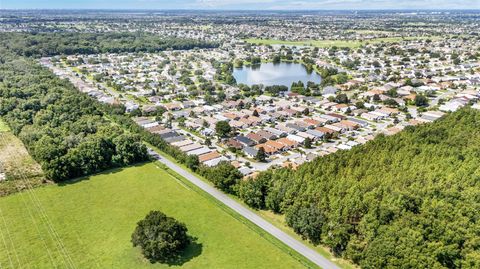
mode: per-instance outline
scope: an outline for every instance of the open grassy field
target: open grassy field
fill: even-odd
[[[10,130],[7,124],[1,119],[0,120],[0,133],[4,132],[8,132]]]
[[[336,257],[328,250],[328,248],[322,245],[314,245],[307,240],[302,239],[299,235],[294,232],[293,229],[286,224],[285,217],[284,215],[276,214],[270,211],[266,210],[256,210],[249,208],[252,210],[277,227],[308,246],[315,250],[320,254],[335,263],[342,268],[347,269],[357,269],[358,267],[351,262],[351,261]],[[168,155],[163,153],[151,145],[149,145],[150,148],[154,148],[162,157],[166,158],[180,166],[187,171],[189,169],[183,164],[177,162],[175,159]],[[245,207],[250,208],[244,202],[234,195],[229,195],[229,197],[244,205]],[[208,184],[212,186],[214,185],[205,178],[197,174],[197,178],[198,177]]]
[[[370,43],[379,43],[384,42],[386,43],[399,42],[403,40],[415,40],[430,39],[435,40],[441,37],[387,37],[385,38],[377,38],[366,41],[352,40],[353,41],[343,40],[316,40],[294,41],[289,41],[269,39],[246,39],[245,42],[254,44],[277,45],[307,46],[311,46],[324,48],[336,46],[337,47],[342,47],[357,48],[365,44]]]
[[[25,188],[26,181],[32,186],[36,186],[41,185],[44,180],[42,169],[38,163],[33,160],[21,141],[10,132],[8,126],[0,118],[0,173],[4,173],[6,176],[6,180],[0,181],[0,197],[16,192]]]
[[[387,34],[392,33],[392,31],[380,30],[350,30],[352,31],[347,31],[348,33],[353,32],[353,33],[366,34]]]
[[[361,46],[362,43],[358,41],[350,41],[328,40],[316,40],[294,41],[289,41],[270,39],[246,39],[245,41],[248,43],[258,44],[271,45],[280,45],[303,46],[327,47],[337,46],[338,47],[350,47],[352,48]]]
[[[190,268],[304,268],[303,264],[274,243],[267,237],[263,237],[253,229],[239,221],[238,217],[221,207],[191,186],[172,176],[154,162],[133,167],[111,171],[60,186],[52,185],[0,198],[0,267],[5,268],[14,267],[23,268],[27,267],[42,268],[67,267],[72,264],[77,268],[167,268],[167,265],[151,264],[142,257],[140,251],[131,245],[130,238],[137,222],[151,210],[160,210],[187,224],[189,234],[197,238],[196,243],[190,246],[183,261],[173,267]]]

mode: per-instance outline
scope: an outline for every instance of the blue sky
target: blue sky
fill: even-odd
[[[308,10],[331,9],[339,10],[342,9],[443,9],[480,9],[480,0],[0,0],[0,9],[23,9],[27,8],[40,9],[214,9],[245,10]]]

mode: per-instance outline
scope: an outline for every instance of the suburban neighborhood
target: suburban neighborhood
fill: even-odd
[[[187,154],[198,156],[200,162],[212,167],[223,161],[230,161],[247,177],[272,166],[295,167],[316,158],[365,143],[379,134],[394,135],[408,126],[431,122],[466,105],[479,109],[480,85],[479,63],[472,40],[432,38],[385,43],[368,44],[355,50],[311,47],[279,46],[252,44],[242,41],[228,43],[217,49],[200,49],[183,52],[174,51],[155,54],[103,54],[45,58],[40,61],[59,75],[69,79],[80,89],[101,102],[109,104],[123,104],[128,112],[142,114],[134,120],[144,128],[158,135]],[[342,75],[340,81],[331,85],[307,85],[287,91],[273,92],[263,85],[243,85],[225,81],[225,77],[231,77],[232,65],[248,65],[256,56],[262,62],[272,61],[278,55],[290,64],[312,65],[315,73],[326,69]],[[218,134],[216,127],[220,122],[227,122],[231,129],[227,134]],[[259,149],[266,155],[259,160]],[[435,50],[425,49],[426,44]],[[398,56],[401,50],[405,56]]]
[[[163,1],[159,0],[77,0],[65,1],[1,0],[0,5],[0,268],[173,268],[278,269],[309,268],[338,269],[480,269],[480,1],[406,0],[302,0],[230,1],[208,0]]]

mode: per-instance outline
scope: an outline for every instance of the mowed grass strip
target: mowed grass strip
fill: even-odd
[[[115,170],[61,186],[50,185],[27,192],[0,198],[1,217],[0,222],[0,266],[8,268],[11,258],[13,263],[20,263],[21,267],[41,268],[66,267],[68,256],[72,259],[77,268],[167,268],[169,265],[151,264],[143,258],[139,250],[131,246],[130,237],[137,223],[141,219],[151,210],[160,210],[186,224],[189,230],[189,234],[197,238],[197,244],[190,247],[184,261],[173,267],[190,268],[305,268],[300,262],[242,223],[212,201],[178,180],[154,163],[149,163],[133,167]],[[40,208],[45,212],[51,225],[61,241],[56,240]],[[37,198],[40,203],[33,203]],[[6,240],[2,241],[2,235]]]

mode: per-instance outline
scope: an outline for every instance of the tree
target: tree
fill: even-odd
[[[272,59],[272,62],[275,63],[280,63],[281,59],[281,56],[279,54],[275,54]]]
[[[267,157],[267,156],[263,147],[260,147],[258,150],[256,155],[255,158],[257,160],[260,162],[265,162]]]
[[[384,103],[386,106],[391,107],[398,107],[399,105],[397,101],[393,99],[390,98],[386,100],[385,99]]]
[[[255,109],[252,114],[253,116],[258,117],[259,117],[259,114],[257,110]]]
[[[227,121],[219,121],[218,123],[217,121],[215,128],[216,134],[220,137],[226,137],[232,132],[231,127]]]
[[[208,136],[205,140],[205,146],[206,144],[209,148],[212,144],[212,142],[210,138]]]
[[[200,170],[200,174],[204,176],[210,181],[218,188],[228,193],[234,193],[235,191],[234,187],[239,181],[243,176],[233,165],[225,161],[223,161],[214,167],[208,169],[204,168]]]
[[[326,132],[322,138],[323,141],[325,142],[329,142],[330,138],[331,140],[333,136],[331,133],[327,132]]]
[[[326,219],[323,215],[323,212],[314,205],[310,203],[310,205],[303,207],[292,207],[286,215],[286,220],[287,224],[293,228],[295,232],[301,235],[303,239],[308,239],[314,244],[320,243],[321,239],[321,231]]]
[[[180,117],[178,120],[178,125],[181,127],[185,127],[186,125],[186,118],[184,117]]]
[[[414,101],[415,105],[419,107],[426,106],[428,105],[428,101],[427,97],[426,97],[423,95],[416,95]]]
[[[197,155],[188,155],[185,160],[185,165],[189,168],[194,171],[196,171],[200,163]]]
[[[263,173],[257,177],[249,179],[243,180],[240,183],[238,189],[238,196],[248,205],[256,209],[265,209],[265,201],[268,190],[271,180],[269,173]]]
[[[305,148],[309,149],[312,148],[312,141],[311,139],[307,137],[304,142]]]
[[[335,98],[335,102],[340,103],[344,103],[344,104],[349,102],[348,96],[345,94],[338,94]]]
[[[398,97],[398,93],[396,88],[391,88],[393,89],[389,89],[386,93],[387,96],[394,98]]]
[[[135,135],[129,134],[122,134],[114,139],[113,142],[116,145],[115,149],[116,153],[112,158],[112,162],[119,166],[127,165],[146,160],[148,159],[147,150],[145,145],[140,141],[140,137]]]
[[[364,109],[365,107],[364,102],[358,101],[355,103],[355,106],[359,109]]]
[[[187,234],[187,229],[185,225],[159,211],[151,211],[145,218],[137,223],[137,226],[131,237],[131,241],[134,247],[140,246],[143,255],[152,263],[159,262],[164,263],[174,261],[179,258],[183,250],[192,242]]]

